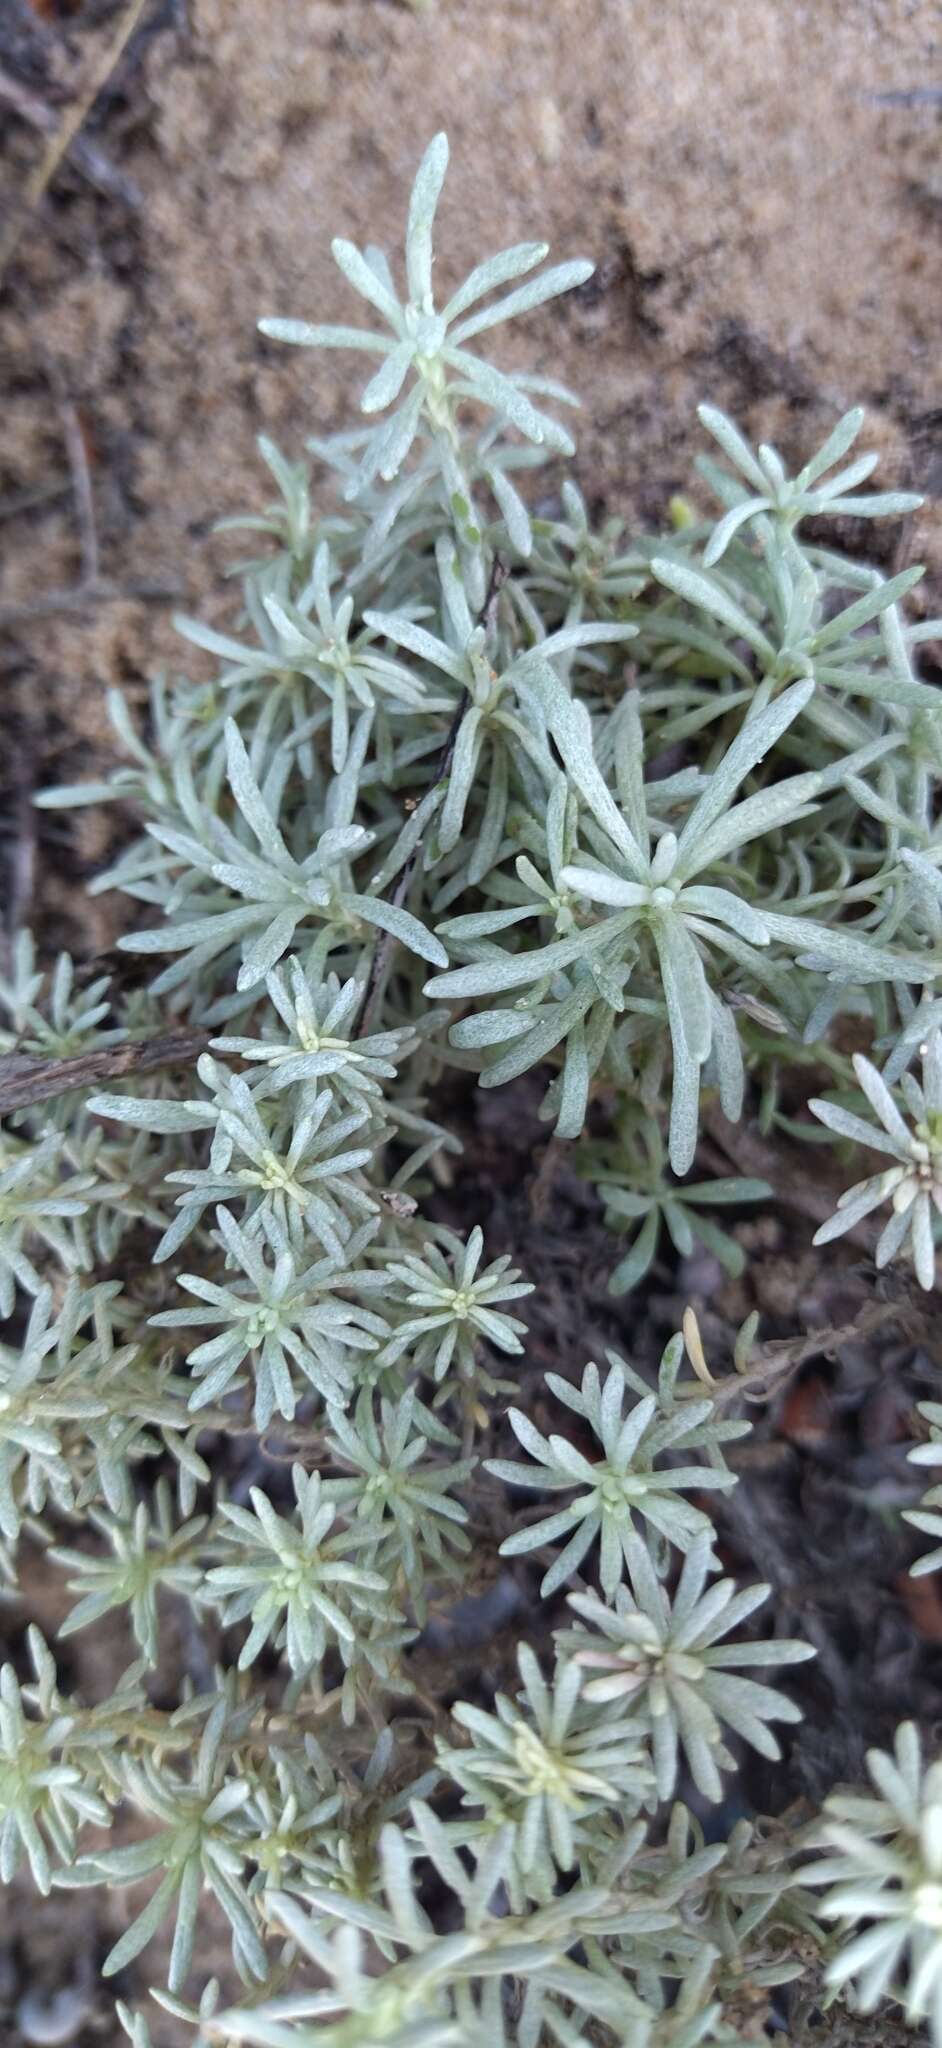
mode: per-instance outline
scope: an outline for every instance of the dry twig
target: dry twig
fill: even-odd
[[[81,131],[93,107],[119,62],[135,29],[140,21],[149,0],[130,0],[130,4],[114,36],[105,48],[86,85],[56,131],[50,138],[39,163],[27,182],[21,204],[0,244],[0,284],[17,250],[28,224]]]
[[[59,412],[69,469],[78,527],[82,570],[81,587],[95,588],[100,582],[100,557],[91,477],[85,440],[75,404],[69,394],[61,366],[40,340],[36,345]]]
[[[717,1380],[699,1363],[693,1364],[697,1379],[677,1388],[678,1395],[702,1399],[702,1387],[706,1386],[713,1402],[718,1404],[744,1397],[754,1402],[767,1402],[780,1392],[786,1380],[812,1359],[837,1357],[845,1345],[862,1342],[890,1324],[899,1329],[906,1321],[906,1311],[900,1302],[872,1302],[852,1321],[844,1325],[830,1326],[795,1337],[756,1344],[751,1348],[744,1369]]]
[[[119,582],[101,577],[96,583],[87,585],[81,583],[69,588],[54,590],[30,600],[15,601],[0,607],[0,629],[26,625],[46,617],[81,613],[107,603],[138,601],[145,602],[165,602],[178,600],[182,593],[180,585],[142,581]]]
[[[69,479],[64,476],[52,478],[44,483],[11,493],[0,500],[0,522],[15,518],[53,502],[66,495],[70,487]]]
[[[134,209],[141,205],[141,194],[136,184],[115,166],[100,147],[82,135],[76,135],[63,153],[84,178],[106,196]],[[43,134],[50,135],[59,128],[57,113],[43,100],[0,65],[0,105],[11,109],[26,125]]]
[[[0,1059],[0,1114],[37,1104],[77,1088],[95,1086],[104,1082],[174,1066],[193,1065],[210,1044],[211,1034],[205,1030],[183,1029],[177,1032],[92,1051],[61,1060],[47,1059],[40,1055],[14,1053]]]

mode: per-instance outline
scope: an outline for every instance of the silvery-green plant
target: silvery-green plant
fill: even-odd
[[[370,435],[360,458],[359,472],[345,494],[351,498],[377,475],[389,483],[401,470],[422,425],[441,446],[443,482],[447,485],[462,478],[455,451],[460,442],[456,414],[466,400],[482,406],[540,446],[548,441],[557,452],[573,453],[571,438],[533,404],[527,392],[541,390],[541,379],[505,375],[465,346],[478,334],[587,281],[593,265],[579,259],[553,267],[496,300],[490,294],[539,267],[549,251],[544,243],[520,243],[477,265],[439,311],[433,293],[433,225],[449,157],[447,138],[439,133],[426,150],[413,185],[405,247],[408,298],[399,300],[387,258],[373,247],[363,253],[343,237],[332,242],[334,259],[352,288],[378,312],[390,332],[314,325],[293,319],[263,319],[260,330],[269,338],[303,346],[348,348],[377,355],[383,359],[361,395],[361,410],[369,416],[395,408]]]
[[[310,580],[294,600],[268,591],[263,594],[261,629],[265,644],[249,648],[186,617],[177,622],[186,639],[224,661],[219,687],[227,690],[244,683],[268,684],[272,671],[319,687],[330,707],[330,764],[339,775],[345,764],[350,743],[350,708],[372,711],[389,699],[399,708],[422,709],[430,699],[422,684],[403,664],[376,650],[376,631],[370,621],[351,644],[349,633],[356,599],[347,592],[336,601],[331,587],[334,573],[328,541],[322,540],[315,550]]]
[[[482,1818],[469,1824],[474,1832],[512,1828],[514,1845],[510,1896],[519,1910],[525,1896],[550,1901],[560,1873],[575,1868],[578,1846],[592,1836],[591,1819],[615,1804],[621,1813],[639,1809],[650,1786],[650,1771],[640,1730],[628,1714],[592,1706],[585,1695],[579,1668],[574,1662],[562,1661],[548,1684],[533,1653],[525,1643],[518,1652],[521,1688],[514,1700],[498,1693],[493,1714],[461,1701],[453,1708],[453,1717],[469,1739],[466,1748],[440,1748],[439,1762],[450,1778],[462,1788],[464,1806]]]
[[[396,1826],[384,1828],[379,1847],[379,1883],[375,1900],[355,1901],[334,1890],[309,1887],[302,1900],[281,1892],[270,1901],[273,1923],[316,1968],[325,1988],[257,2007],[217,2012],[216,2027],[226,2039],[272,2048],[304,2048],[315,2039],[334,2048],[472,2048],[484,2031],[501,2048],[509,2048],[517,2033],[506,2006],[516,2004],[524,2038],[539,2038],[541,2027],[559,2048],[574,2048],[584,2037],[582,2022],[593,2022],[593,2038],[644,2048],[655,2041],[656,2015],[632,1988],[629,1971],[614,1969],[604,1977],[568,1957],[601,1913],[617,1928],[620,1915],[601,1887],[578,1885],[564,1896],[520,1912],[502,1910],[501,1892],[512,1871],[513,1829],[496,1830],[468,1868],[429,1806],[418,1802],[414,1809],[414,1846]],[[416,1862],[431,1869],[451,1900],[453,1933],[437,1933],[414,1894]],[[376,1947],[391,1960],[378,1980],[369,1964]],[[670,1923],[670,1913],[649,1910],[645,1918],[656,1929]],[[683,2032],[660,2038],[686,2048]],[[687,2032],[687,2048],[697,2037]]]
[[[338,1108],[382,1107],[383,1081],[395,1080],[398,1065],[416,1050],[417,1038],[410,1026],[364,1036],[357,1025],[364,994],[363,986],[353,978],[342,984],[337,977],[309,970],[306,975],[298,956],[291,956],[286,970],[275,968],[266,978],[266,991],[274,1013],[265,1015],[266,1037],[222,1036],[213,1041],[214,1049],[248,1062],[254,1092],[260,1096],[279,1093],[301,1082],[308,1084],[311,1097],[322,1091],[324,1083],[337,1099]]]
[[[415,1424],[415,1392],[411,1388],[396,1405],[383,1401],[378,1421],[372,1394],[364,1389],[352,1414],[333,1409],[328,1446],[342,1464],[352,1468],[352,1476],[329,1479],[323,1491],[354,1519],[368,1538],[363,1555],[383,1573],[395,1595],[400,1577],[421,1623],[428,1617],[424,1585],[430,1572],[461,1577],[459,1560],[467,1558],[471,1546],[465,1530],[469,1512],[450,1490],[466,1484],[474,1469],[474,1459],[457,1460],[450,1465],[427,1458],[428,1442]]]
[[[63,1058],[74,1056],[94,1046],[100,1048],[121,1042],[125,1034],[120,1028],[99,1028],[110,1018],[109,979],[104,976],[86,985],[79,982],[73,960],[67,953],[60,953],[48,976],[37,963],[37,950],[31,933],[24,929],[18,932],[11,950],[10,975],[0,976],[0,1009],[8,1015],[8,1026],[0,1034],[0,1045],[5,1050]]]
[[[816,1232],[815,1243],[830,1242],[878,1208],[889,1205],[892,1213],[881,1234],[875,1253],[877,1266],[885,1266],[908,1245],[920,1287],[928,1291],[935,1284],[935,1216],[942,1211],[942,1034],[935,1028],[922,1050],[923,1086],[905,1072],[900,1083],[912,1124],[907,1123],[883,1077],[863,1055],[855,1055],[853,1065],[858,1085],[879,1121],[876,1125],[841,1104],[815,1098],[809,1105],[818,1118],[839,1136],[877,1152],[890,1155],[896,1163],[851,1188],[841,1196],[836,1213]]]
[[[650,1725],[658,1797],[668,1799],[675,1789],[681,1748],[700,1792],[713,1801],[723,1796],[719,1768],[735,1769],[735,1758],[722,1740],[723,1724],[773,1760],[781,1754],[768,1722],[800,1718],[786,1695],[735,1673],[741,1666],[767,1668],[803,1660],[813,1653],[807,1644],[787,1640],[726,1642],[722,1639],[768,1598],[772,1588],[763,1584],[738,1592],[730,1579],[707,1580],[716,1567],[709,1530],[695,1538],[686,1555],[673,1600],[654,1569],[648,1549],[636,1535],[626,1539],[628,1583],[616,1586],[613,1606],[590,1594],[571,1594],[568,1601],[584,1625],[559,1637],[576,1665],[590,1675],[582,1688],[586,1701],[620,1701]]]
[[[715,1256],[728,1273],[736,1278],[745,1270],[745,1255],[739,1243],[714,1220],[714,1211],[764,1201],[773,1194],[769,1183],[756,1177],[730,1176],[680,1184],[669,1176],[662,1134],[657,1119],[643,1114],[640,1119],[629,1110],[621,1120],[616,1137],[583,1146],[579,1156],[580,1171],[597,1188],[604,1207],[606,1226],[621,1234],[633,1233],[630,1248],[613,1269],[608,1285],[613,1294],[627,1293],[639,1285],[650,1269],[664,1234],[680,1256],[689,1257],[698,1241]]]
[[[477,1226],[464,1244],[452,1233],[439,1231],[420,1253],[406,1252],[385,1267],[390,1299],[397,1299],[407,1313],[383,1351],[384,1360],[395,1361],[407,1350],[436,1384],[450,1374],[460,1381],[473,1382],[475,1375],[476,1341],[483,1337],[504,1355],[520,1355],[525,1325],[499,1305],[532,1293],[532,1284],[523,1280],[506,1255],[479,1271],[484,1245],[483,1231]]]
[[[368,1611],[371,1596],[388,1594],[385,1577],[352,1561],[369,1540],[366,1530],[335,1525],[338,1519],[337,1505],[323,1496],[321,1478],[296,1466],[292,1475],[298,1512],[290,1519],[277,1513],[259,1488],[251,1488],[251,1512],[232,1502],[221,1502],[223,1554],[227,1560],[208,1573],[207,1590],[224,1603],[224,1619],[228,1625],[249,1618],[252,1625],[239,1654],[239,1669],[249,1667],[269,1640],[284,1648],[290,1669],[297,1675],[322,1664],[329,1643],[346,1650],[356,1641],[356,1613]]]
[[[903,492],[858,494],[856,487],[870,477],[878,462],[874,455],[859,456],[844,469],[828,476],[848,453],[861,432],[865,415],[861,406],[847,412],[794,479],[789,478],[777,451],[765,444],[754,453],[733,423],[713,406],[700,406],[699,419],[738,474],[734,479],[704,460],[699,467],[731,507],[713,532],[703,556],[707,568],[721,559],[733,537],[746,524],[760,520],[789,536],[802,520],[825,513],[850,513],[856,516],[881,516],[904,513],[919,507],[919,497]],[[743,494],[742,483],[750,485],[750,495]]]
[[[88,1521],[109,1543],[111,1556],[63,1547],[54,1552],[55,1561],[75,1574],[68,1582],[69,1590],[82,1596],[58,1631],[62,1638],[99,1620],[108,1610],[128,1606],[134,1636],[150,1665],[158,1662],[158,1595],[161,1589],[195,1600],[203,1585],[203,1572],[197,1560],[197,1540],[207,1525],[202,1515],[177,1523],[166,1482],[158,1483],[153,1509],[141,1499],[130,1523],[90,1506]]]
[[[13,1668],[6,1664],[0,1672],[0,1875],[4,1884],[10,1884],[21,1854],[25,1853],[35,1885],[43,1896],[50,1892],[54,1865],[70,1865],[74,1859],[78,1829],[87,1822],[108,1824],[108,1808],[79,1767],[62,1755],[71,1729],[70,1719],[57,1710],[54,1661],[37,1629],[30,1629],[29,1647],[38,1685],[35,1710],[30,1712]]]
[[[447,960],[440,942],[398,905],[355,889],[351,863],[371,850],[374,834],[340,819],[323,828],[313,849],[298,857],[284,838],[271,797],[266,801],[235,721],[225,721],[227,780],[244,828],[242,837],[207,807],[198,811],[189,834],[155,823],[152,834],[167,849],[161,865],[168,873],[182,859],[194,874],[186,918],[169,926],[126,936],[122,943],[131,952],[181,954],[182,960],[156,978],[155,994],[173,989],[237,944],[242,950],[236,978],[237,993],[253,989],[287,953],[297,932],[309,923],[326,929],[326,937],[353,936],[365,925],[389,931],[435,966]]]
[[[241,1974],[258,1979],[266,1974],[265,1956],[256,1915],[244,1882],[247,1859],[246,1783],[233,1769],[223,1741],[226,1729],[227,1701],[220,1697],[207,1718],[200,1737],[191,1781],[152,1757],[126,1763],[123,1777],[139,1811],[160,1824],[148,1838],[125,1847],[92,1851],[88,1859],[76,1862],[66,1875],[72,1885],[94,1884],[106,1876],[123,1885],[159,1870],[163,1873],[147,1904],[114,1945],[103,1966],[107,1976],[119,1972],[152,1940],[171,1907],[176,1919],[168,1972],[168,1989],[180,1991],[190,1969],[197,1933],[197,1909],[204,1886],[212,1893],[230,1925],[234,1957]]]
[[[589,1081],[622,1010],[633,1006],[631,983],[637,969],[646,970],[671,1037],[673,1072],[670,1117],[670,1160],[676,1173],[688,1172],[697,1148],[700,1074],[712,1054],[725,1110],[736,1119],[741,1112],[745,1076],[738,1038],[711,981],[716,951],[750,970],[755,985],[774,989],[775,974],[766,972],[765,951],[777,939],[787,948],[819,953],[833,968],[872,978],[926,974],[926,964],[802,917],[792,917],[770,896],[768,908],[751,902],[743,889],[724,886],[723,866],[756,838],[780,832],[807,814],[832,781],[828,769],[801,772],[736,803],[740,786],[808,705],[815,685],[797,681],[761,710],[755,705],[678,831],[664,828],[654,845],[639,760],[637,713],[615,758],[615,795],[599,769],[589,710],[563,688],[549,666],[532,669],[535,692],[585,815],[588,861],[569,860],[558,877],[575,908],[569,935],[507,957],[473,944],[487,933],[483,924],[461,933],[477,962],[436,976],[425,985],[427,995],[460,999],[529,990],[543,1001],[560,969],[580,966],[609,1009],[590,1058],[581,1014],[560,1016],[561,1030],[548,1038],[548,1050],[563,1036],[576,1036],[577,1052],[564,1069],[557,1132],[575,1136],[585,1117]],[[604,914],[587,916],[580,904],[599,905]],[[541,1046],[530,1046],[529,1065],[542,1055]]]
[[[893,1755],[873,1749],[867,1760],[876,1795],[835,1792],[826,1803],[819,1837],[824,1856],[806,1867],[804,1881],[829,1886],[820,1908],[826,1920],[834,1922],[840,1943],[827,1968],[828,1981],[836,1987],[851,1984],[858,2009],[870,2013],[886,1996],[900,2003],[910,2024],[928,2020],[932,2041],[942,2041],[942,1778],[938,1762],[924,1764],[918,1731],[911,1722],[897,1730]]]
[[[61,1171],[63,1144],[53,1132],[33,1145],[19,1142],[12,1134],[0,1153],[0,1315],[13,1316],[17,1286],[38,1298],[44,1285],[27,1248],[38,1241],[68,1271],[88,1270],[90,1259],[82,1223],[96,1185],[91,1175],[64,1175]]]
[[[604,1592],[610,1600],[620,1583],[636,1518],[649,1525],[651,1534],[686,1551],[699,1533],[709,1528],[706,1514],[685,1498],[688,1491],[727,1490],[735,1483],[733,1474],[703,1462],[674,1465],[665,1458],[670,1451],[689,1454],[721,1442],[724,1426],[714,1424],[710,1399],[665,1414],[651,1392],[623,1407],[629,1387],[621,1360],[610,1352],[604,1382],[595,1363],[587,1366],[578,1389],[557,1375],[547,1375],[547,1386],[559,1402],[588,1426],[597,1442],[590,1457],[562,1433],[545,1438],[525,1414],[513,1408],[507,1413],[513,1432],[531,1463],[490,1459],[486,1469],[511,1486],[574,1495],[560,1510],[517,1531],[501,1544],[503,1555],[520,1555],[567,1538],[542,1580],[541,1594],[546,1599],[577,1570],[596,1541],[599,1545],[599,1571]]]
[[[844,1199],[822,1242],[892,1201],[877,1263],[911,1252],[923,1287],[934,1279],[942,912],[937,804],[942,752],[937,690],[917,670],[932,625],[901,609],[918,571],[889,576],[806,535],[831,512],[899,517],[909,493],[860,493],[874,460],[847,458],[862,421],[850,412],[795,474],[709,406],[701,416],[731,468],[702,464],[722,516],[705,522],[679,500],[660,535],[594,521],[573,478],[542,470],[573,446],[554,416],[573,396],[545,375],[495,369],[471,344],[511,317],[537,315],[539,357],[552,359],[559,298],[592,270],[527,241],[451,280],[432,240],[448,145],[437,136],[421,160],[409,210],[403,290],[379,251],[334,243],[340,270],[381,319],[381,331],[265,318],[268,339],[360,350],[376,361],[355,426],[291,454],[258,444],[276,499],[225,524],[251,535],[226,626],[178,621],[197,675],[153,683],[145,732],[118,690],[108,704],[122,761],[104,781],[43,791],[44,807],[121,802],[141,823],[91,889],[121,893],[134,978],[109,982],[17,935],[0,987],[1,1041],[13,1094],[0,1149],[0,1563],[10,1594],[27,1597],[37,1545],[62,1594],[63,1634],[123,1630],[129,1669],[87,1691],[32,1631],[33,1681],[15,1648],[0,1680],[0,1877],[49,1887],[151,1884],[105,1964],[129,1996],[117,2013],[135,2048],[150,2048],[146,1987],[196,2048],[246,2041],[280,2047],[690,2048],[743,2038],[768,2038],[774,1999],[823,1938],[779,1825],[744,1820],[709,1842],[681,1798],[716,1800],[743,1744],[776,1761],[771,1723],[795,1721],[796,1702],[739,1670],[799,1664],[807,1645],[740,1637],[765,1589],[738,1586],[709,1509],[736,1486],[740,1372],[715,1382],[689,1316],[656,1372],[610,1351],[604,1373],[568,1351],[547,1362],[513,1308],[533,1290],[506,1237],[509,1202],[469,1229],[458,1160],[468,1080],[507,1093],[493,1123],[516,1118],[535,1069],[560,1153],[583,1175],[583,1200],[638,1232],[611,1279],[616,1293],[701,1239],[735,1276],[746,1263],[737,1224],[716,1228],[715,1208],[773,1201],[769,1183],[720,1173],[723,1121],[752,1113],[807,1136],[793,1100],[814,1070],[821,1144],[882,1149],[891,1166]],[[825,1824],[837,1864],[825,1911],[851,1943],[831,1975],[940,2021],[937,1786],[902,1733],[898,1766],[875,1766],[883,1800],[834,1807]],[[449,1646],[471,1612],[506,1599],[520,1618],[517,1659],[486,1645],[455,1709]],[[203,1982],[203,1938],[215,1902],[230,1929],[234,1976]],[[202,1037],[197,1065],[151,1056],[181,1023]],[[845,1053],[846,1023],[884,1066]],[[940,1535],[933,1492],[910,1519]],[[850,1108],[856,1080],[880,1126]],[[537,1172],[532,1214],[556,1192]]]
[[[920,1576],[939,1569],[942,1562],[942,1487],[932,1484],[923,1496],[918,1509],[904,1511],[904,1518],[921,1532],[937,1539],[937,1547],[919,1558],[911,1568],[912,1576]],[[915,1445],[908,1454],[910,1463],[932,1467],[942,1464],[942,1404],[935,1402],[919,1403],[918,1411],[929,1430],[928,1439]]]
[[[219,1238],[228,1256],[225,1286],[197,1274],[179,1273],[178,1284],[195,1302],[151,1316],[149,1328],[195,1329],[216,1328],[220,1333],[197,1344],[187,1357],[195,1381],[188,1406],[196,1411],[224,1396],[238,1379],[247,1360],[255,1388],[254,1422],[261,1432],[277,1413],[291,1422],[302,1391],[313,1388],[326,1404],[347,1397],[356,1381],[356,1355],[375,1352],[389,1325],[364,1304],[349,1300],[351,1258],[371,1240],[371,1225],[361,1228],[357,1243],[347,1242],[348,1257],[316,1259],[301,1272],[292,1246],[273,1218],[263,1218],[261,1237],[248,1237],[222,1205],[216,1211]]]

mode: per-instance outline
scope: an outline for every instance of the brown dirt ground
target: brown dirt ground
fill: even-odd
[[[942,409],[937,380],[941,11],[924,0],[434,0],[421,11],[392,0],[153,0],[82,132],[128,186],[126,198],[97,192],[70,162],[62,166],[0,286],[0,706],[10,751],[0,771],[0,836],[7,843],[9,915],[38,914],[45,939],[92,951],[111,944],[119,909],[75,894],[75,878],[100,863],[112,826],[101,814],[65,821],[29,809],[33,787],[92,770],[105,745],[104,691],[117,682],[138,696],[151,670],[179,659],[167,599],[134,597],[140,586],[174,587],[185,607],[223,616],[226,542],[207,540],[213,520],[267,494],[253,441],[263,430],[297,452],[305,434],[348,423],[356,363],[271,348],[254,331],[261,312],[347,320],[354,307],[328,253],[331,232],[397,244],[411,173],[427,136],[447,127],[453,163],[441,210],[442,281],[449,284],[487,250],[542,233],[559,256],[588,252],[599,267],[589,287],[496,339],[498,361],[552,372],[584,393],[577,474],[593,502],[649,524],[690,480],[698,399],[716,402],[791,455],[808,449],[846,405],[864,400],[883,481],[924,490],[926,509],[882,540],[885,561],[926,560],[937,595],[942,568]],[[60,122],[123,13],[114,0],[0,0],[0,247],[44,141],[12,108],[3,80],[41,100]],[[0,1954],[0,2011],[18,2048],[9,1965],[50,1990],[69,1976],[74,1952],[101,1955],[118,1930],[124,1902],[76,1894],[64,1940],[60,1901],[42,1916],[27,1902]],[[47,606],[81,576],[80,534],[63,424],[73,415],[86,448],[101,572],[113,594],[72,612]],[[775,1245],[762,1272],[777,1275],[788,1299],[760,1301],[772,1333],[788,1334],[809,1277]],[[75,1680],[90,1685],[124,1653],[101,1640],[75,1646]],[[107,2007],[94,2001],[81,2044],[119,2040]],[[531,1269],[540,1247],[508,1210],[508,1245]],[[893,1636],[885,1661],[890,1679],[912,1698],[911,1668]],[[652,1344],[676,1324],[677,1300],[653,1301]],[[35,1606],[53,1627],[61,1595],[38,1575]],[[486,1179],[487,1105],[479,1105],[476,1156]],[[841,1321],[843,1306],[820,1301],[811,1322]],[[899,1633],[898,1605],[881,1593],[879,1613]],[[733,1325],[752,1302],[718,1305]],[[170,2023],[159,2048],[176,2048],[182,2030]]]
[[[942,410],[937,389],[939,133],[942,12],[927,0],[516,0],[433,0],[421,10],[388,0],[154,0],[83,131],[137,191],[134,204],[100,194],[67,162],[23,237],[0,307],[0,386],[5,394],[0,460],[0,688],[15,719],[11,783],[21,800],[27,784],[80,770],[102,743],[104,690],[179,658],[168,603],[118,595],[77,612],[17,618],[15,609],[75,584],[81,559],[60,414],[62,390],[74,404],[90,463],[102,573],[120,594],[143,585],[176,586],[188,606],[220,610],[224,543],[205,544],[213,518],[257,502],[264,487],[253,439],[262,428],[296,451],[304,434],[348,421],[355,362],[280,350],[259,340],[253,323],[263,310],[348,319],[351,295],[328,255],[331,232],[396,243],[412,169],[425,138],[444,124],[454,159],[441,213],[442,278],[454,279],[485,251],[540,231],[560,256],[587,251],[598,265],[591,285],[499,339],[504,364],[536,361],[583,392],[578,473],[592,500],[649,522],[690,479],[699,398],[731,408],[746,428],[798,453],[852,401],[866,401],[883,480],[924,489],[926,510],[882,541],[888,557],[942,562]],[[122,15],[114,0],[5,0],[0,10],[0,68],[62,115]],[[0,95],[0,216],[12,216],[43,143]],[[72,937],[68,881],[56,890],[54,857],[41,861],[43,911],[56,910],[54,936]],[[80,823],[83,860],[102,857],[102,819]],[[114,911],[99,902],[84,942],[108,944]],[[62,847],[62,825],[43,820],[40,853]],[[27,908],[32,876],[20,874],[16,907]]]

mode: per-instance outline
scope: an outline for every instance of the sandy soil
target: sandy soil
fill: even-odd
[[[331,232],[397,243],[411,173],[424,140],[444,124],[454,159],[441,213],[441,279],[447,284],[487,250],[541,232],[559,255],[588,252],[598,264],[594,281],[496,342],[502,363],[538,362],[583,393],[578,472],[591,498],[649,523],[691,475],[698,399],[708,398],[792,452],[807,448],[843,407],[865,400],[884,480],[926,490],[926,512],[882,540],[887,557],[941,562],[942,423],[937,382],[939,170],[938,139],[942,14],[926,0],[440,0],[422,8],[376,0],[155,0],[83,131],[136,190],[135,204],[99,193],[67,162],[21,242],[0,311],[0,384],[6,393],[0,449],[0,687],[18,714],[13,789],[77,771],[101,743],[103,692],[180,658],[167,601],[123,595],[142,586],[177,589],[189,608],[225,609],[224,543],[206,541],[213,518],[256,502],[264,488],[253,440],[262,428],[297,450],[304,434],[348,420],[356,363],[280,350],[258,338],[254,320],[265,310],[348,319],[351,295],[328,255]],[[111,0],[4,0],[0,67],[61,114],[121,17]],[[73,404],[89,459],[101,572],[118,593],[78,613],[16,611],[74,584],[82,565],[63,434],[62,392]],[[13,212],[43,143],[10,108],[0,110],[0,214]],[[68,935],[70,902],[47,879],[43,906]],[[101,859],[102,820],[81,825],[82,864]],[[85,942],[107,944],[111,912],[101,904]],[[62,828],[44,821],[41,851],[54,857]]]

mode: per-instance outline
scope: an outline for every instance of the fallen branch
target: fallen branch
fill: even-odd
[[[0,1059],[0,1114],[34,1105],[77,1088],[90,1087],[134,1074],[156,1071],[173,1066],[193,1065],[210,1044],[211,1034],[205,1030],[185,1029],[151,1039],[134,1041],[60,1060],[47,1059],[40,1055],[12,1054]]]

